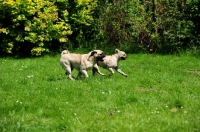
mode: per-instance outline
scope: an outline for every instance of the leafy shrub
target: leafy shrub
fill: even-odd
[[[66,9],[70,12],[69,15],[69,21],[71,25],[71,30],[72,28],[73,33],[69,38],[70,42],[73,46],[73,48],[93,48],[94,46],[94,42],[93,45],[88,45],[87,43],[91,41],[91,35],[94,34],[93,24],[94,25],[96,24],[94,19],[97,18],[93,16],[95,9],[96,9],[98,0],[70,0],[72,1],[68,1],[68,6],[66,6]]]
[[[12,0],[8,0],[1,3],[0,9],[2,13],[0,17],[1,22],[0,25],[1,47],[4,52],[18,54],[25,54],[28,49],[28,54],[36,55],[37,56],[42,54],[47,51],[51,46],[50,42],[55,39],[62,43],[67,42],[68,40],[67,36],[72,34],[71,28],[67,21],[68,12],[65,9],[65,13],[61,14],[64,16],[61,20],[58,15],[58,10],[54,3],[52,2],[41,0],[33,1],[27,0],[23,0],[16,1]]]

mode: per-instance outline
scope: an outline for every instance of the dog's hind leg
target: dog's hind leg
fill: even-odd
[[[69,79],[74,80],[72,76],[71,72],[73,69],[74,68],[71,69],[70,67],[66,67],[68,68],[65,70],[67,70],[65,74],[67,75]]]
[[[75,78],[79,79],[82,75],[82,74],[79,70],[77,77]]]
[[[71,74],[71,73],[73,69],[73,67],[69,65],[71,64],[67,61],[62,62],[64,61],[60,61],[60,63],[63,68],[66,72],[65,71],[65,76],[66,74],[68,78],[72,80],[74,80]]]
[[[120,71],[122,70],[117,67],[114,69],[119,73],[126,77],[127,77],[129,76],[122,71]]]

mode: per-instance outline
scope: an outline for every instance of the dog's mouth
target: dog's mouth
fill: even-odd
[[[127,57],[119,57],[123,60],[126,60]]]

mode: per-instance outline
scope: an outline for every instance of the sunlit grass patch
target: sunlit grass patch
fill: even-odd
[[[113,76],[108,76],[109,72],[101,68],[100,70],[107,75],[103,76],[97,75],[92,77],[92,72],[88,70],[89,78],[82,77],[80,80],[71,81],[66,77],[65,72],[59,64],[59,55],[52,57],[46,56],[41,58],[25,59],[0,58],[1,67],[0,82],[1,103],[0,110],[0,131],[90,131],[151,131],[199,131],[200,117],[200,93],[199,89],[200,85],[200,76],[199,72],[200,68],[199,58],[185,55],[177,56],[172,55],[168,56],[140,54],[130,54],[127,60],[119,62],[121,68],[129,77],[125,77],[116,72]],[[78,72],[74,70],[72,73],[75,77]]]

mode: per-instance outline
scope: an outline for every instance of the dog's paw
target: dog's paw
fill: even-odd
[[[112,76],[114,74],[111,73],[107,76]]]
[[[128,75],[126,74],[123,76],[128,77]]]

